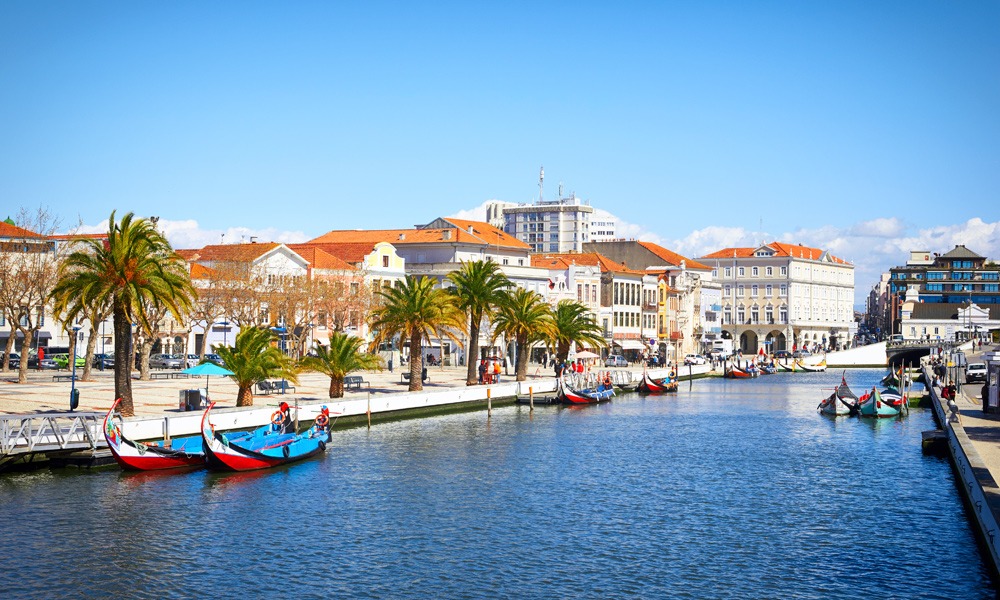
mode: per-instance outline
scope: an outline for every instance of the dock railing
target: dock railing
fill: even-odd
[[[105,413],[93,412],[69,412],[61,413],[22,415],[0,415],[0,457],[7,457],[12,455],[60,450],[95,449],[106,445],[101,429]]]

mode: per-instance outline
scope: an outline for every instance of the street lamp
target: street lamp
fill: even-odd
[[[230,323],[224,320],[216,324],[222,326],[224,335],[224,341],[223,345],[227,347],[227,334]]]
[[[80,333],[81,327],[75,325],[72,330],[73,332],[73,355],[72,360],[73,362],[71,380],[70,411],[73,411],[78,405],[78,392],[75,387],[76,368],[77,346],[80,338],[82,338],[82,334]]]

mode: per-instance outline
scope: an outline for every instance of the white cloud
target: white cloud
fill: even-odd
[[[175,249],[196,249],[210,244],[250,242],[252,237],[261,242],[302,243],[314,237],[299,231],[283,231],[272,228],[231,227],[226,229],[201,229],[196,219],[175,221],[159,219],[157,226]],[[107,221],[94,225],[83,225],[74,231],[74,233],[103,233],[107,231]]]
[[[865,237],[873,237],[892,238],[900,236],[905,230],[905,226],[901,220],[895,217],[890,218],[879,218],[867,221],[862,221],[854,225],[850,230],[853,235]]]

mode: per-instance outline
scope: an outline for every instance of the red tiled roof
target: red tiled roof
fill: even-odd
[[[799,258],[809,260],[818,260],[825,252],[819,249],[800,245],[787,244],[779,242],[772,242],[764,245],[775,250],[776,256]],[[700,258],[704,259],[717,259],[748,258],[755,253],[758,247],[737,247],[733,248],[726,248]],[[839,264],[851,264],[843,259],[830,255],[832,261]]]
[[[304,244],[289,244],[288,247],[306,260],[312,269],[335,270],[355,270],[354,266],[342,259],[314,245]]]
[[[317,248],[350,264],[355,265],[362,263],[367,255],[372,253],[377,242],[367,243],[368,242],[354,243],[310,243],[295,245],[304,247],[308,246]]]
[[[0,238],[24,238],[29,237],[33,238],[44,237],[39,234],[18,226],[7,223],[3,221],[0,221]]]
[[[219,245],[209,245],[197,250],[196,260],[208,262],[252,262],[281,245],[275,242],[266,243],[235,244]]]
[[[350,244],[365,243],[373,245],[378,242],[385,242],[395,245],[416,244],[461,243],[485,246],[496,246],[529,250],[529,245],[486,223],[453,219],[445,219],[450,223],[455,224],[455,228],[370,230],[333,230],[306,243],[311,244]],[[472,231],[468,231],[471,225]]]
[[[668,263],[679,267],[683,260],[686,268],[700,270],[711,271],[712,267],[691,259],[651,242],[640,241],[637,243]]]
[[[197,263],[191,263],[190,276],[191,280],[208,279],[215,275],[215,270],[206,267]]]
[[[548,260],[553,266],[547,268],[567,268],[571,263],[587,266],[598,266],[601,271],[642,275],[646,275],[645,271],[630,269],[600,254],[591,252],[581,253],[561,253],[532,255],[532,266],[543,267]]]

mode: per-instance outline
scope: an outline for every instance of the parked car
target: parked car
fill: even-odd
[[[59,369],[66,369],[70,367],[70,358],[69,354],[53,354],[42,360],[53,360]],[[76,366],[82,368],[86,363],[85,357],[78,357],[76,359]],[[32,367],[32,359],[29,359],[29,367]]]
[[[792,357],[795,358],[801,358],[810,356],[812,354],[808,351],[804,350],[797,350],[792,353]]]
[[[684,365],[703,365],[707,363],[706,359],[702,356],[695,354],[687,354],[684,359]]]
[[[113,369],[115,364],[114,355],[102,353],[94,354],[92,365],[94,368],[103,369]]]
[[[605,361],[605,367],[624,367],[628,366],[628,362],[623,355],[610,355]]]
[[[164,354],[155,354],[150,356],[149,363],[150,368],[167,369],[180,369],[184,368],[185,358],[184,360],[180,355]]]
[[[10,356],[9,365],[9,369],[18,369],[20,364],[20,357],[19,353],[15,352],[11,352]],[[0,360],[1,362],[4,354],[0,351]]]
[[[186,368],[190,368],[196,366],[200,363],[200,356],[197,354],[186,354]]]
[[[987,367],[985,363],[969,363],[966,368],[966,382],[970,383],[973,382],[985,382],[987,375]]]
[[[224,367],[225,363],[219,355],[214,353],[208,353],[205,355],[205,359],[210,362],[215,363],[216,365]]]
[[[774,353],[774,357],[778,359],[788,359],[793,358],[792,353],[786,350],[780,350]]]
[[[32,369],[53,370],[62,368],[57,362],[56,360],[49,358],[44,358],[39,361],[35,355],[28,358],[28,368]]]

